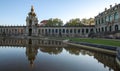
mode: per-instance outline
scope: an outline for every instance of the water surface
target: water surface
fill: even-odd
[[[120,70],[117,65],[115,60],[115,56],[102,53],[94,51],[86,50],[73,46],[71,46],[64,44],[61,42],[50,40],[41,40],[23,39],[4,39],[0,40],[0,71],[120,71]]]

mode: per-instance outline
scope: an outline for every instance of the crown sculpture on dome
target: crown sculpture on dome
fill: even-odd
[[[31,13],[30,11],[29,15],[36,16],[36,13],[35,15],[33,4],[31,7]]]
[[[34,8],[32,4],[31,8],[31,12],[34,12]]]

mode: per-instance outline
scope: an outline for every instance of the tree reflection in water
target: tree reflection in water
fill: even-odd
[[[63,48],[61,47],[40,47],[40,51],[41,51],[45,53],[52,54],[50,55],[55,54],[56,55],[62,52]]]

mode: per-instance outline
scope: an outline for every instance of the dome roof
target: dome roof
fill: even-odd
[[[29,15],[35,16],[37,15],[33,12],[29,12]]]

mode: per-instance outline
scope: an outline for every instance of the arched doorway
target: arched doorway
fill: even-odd
[[[105,27],[105,32],[107,32],[107,27]]]
[[[93,33],[94,32],[93,29],[89,29],[91,30],[89,31]]]
[[[118,25],[115,25],[115,31],[118,31]]]
[[[82,34],[84,34],[84,29],[82,29]]]
[[[112,26],[109,27],[109,32],[113,31],[112,30]]]
[[[102,32],[104,32],[104,28],[102,26]]]
[[[32,34],[32,29],[30,27],[29,32],[29,36],[33,35]]]
[[[59,29],[59,36],[61,37],[62,36],[61,29]]]

